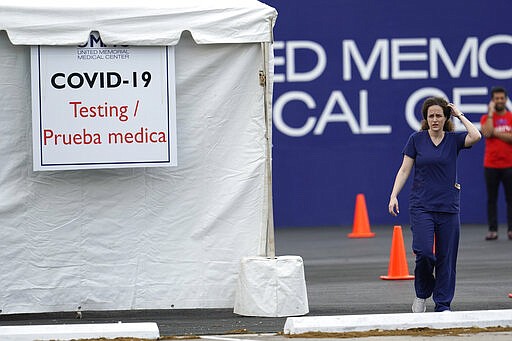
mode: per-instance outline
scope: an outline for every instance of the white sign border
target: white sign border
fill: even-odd
[[[37,77],[37,81],[31,81],[32,99],[32,129],[33,151],[33,171],[69,170],[127,168],[156,167],[174,167],[178,165],[177,150],[176,103],[171,103],[172,99],[176,100],[176,90],[175,77],[170,77],[170,67],[175,68],[175,46],[165,46],[167,89],[166,93],[167,97],[167,136],[170,136],[167,143],[168,159],[161,161],[129,161],[115,162],[73,163],[43,164],[41,113],[41,86],[40,45],[31,46],[31,53],[32,77]]]

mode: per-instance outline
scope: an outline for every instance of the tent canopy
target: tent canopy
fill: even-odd
[[[104,43],[108,45],[124,44],[129,45],[176,45],[183,31],[190,31],[197,44],[270,42],[272,38],[272,28],[277,14],[276,9],[254,0],[217,0],[213,1],[197,0],[148,0],[144,1],[122,0],[89,0],[85,1],[43,0],[35,2],[30,0],[4,0],[0,6],[0,30],[6,30],[13,45],[78,45],[86,42],[91,31],[98,31]]]

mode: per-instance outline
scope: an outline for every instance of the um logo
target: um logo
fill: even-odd
[[[86,43],[81,45],[79,45],[79,47],[84,48],[93,48],[106,47],[106,46],[102,41],[100,37],[98,32],[94,31],[89,35],[89,37]]]
[[[101,38],[98,32],[97,31],[93,31],[89,36],[87,42],[81,45],[78,45],[79,48],[95,48],[114,47],[118,47],[122,46],[123,47],[127,47],[127,45],[114,45],[108,46],[102,42]]]

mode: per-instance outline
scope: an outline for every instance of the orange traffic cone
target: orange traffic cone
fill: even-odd
[[[405,280],[414,279],[414,275],[409,275],[409,273],[404,244],[401,226],[394,226],[392,243],[391,247],[390,258],[387,276],[380,276],[381,279],[388,280]]]
[[[371,238],[376,235],[370,231],[370,227],[367,209],[364,194],[357,194],[356,199],[355,211],[354,215],[353,228],[353,232],[348,234],[348,238]]]

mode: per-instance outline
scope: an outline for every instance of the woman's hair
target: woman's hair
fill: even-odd
[[[451,113],[451,109],[448,105],[448,101],[441,97],[428,97],[424,102],[422,108],[422,113],[423,119],[421,122],[421,130],[428,130],[429,128],[428,124],[427,119],[428,108],[434,105],[437,105],[441,107],[443,111],[443,113],[446,118],[445,125],[444,123],[443,130],[446,131],[454,131],[454,124],[450,119]]]

